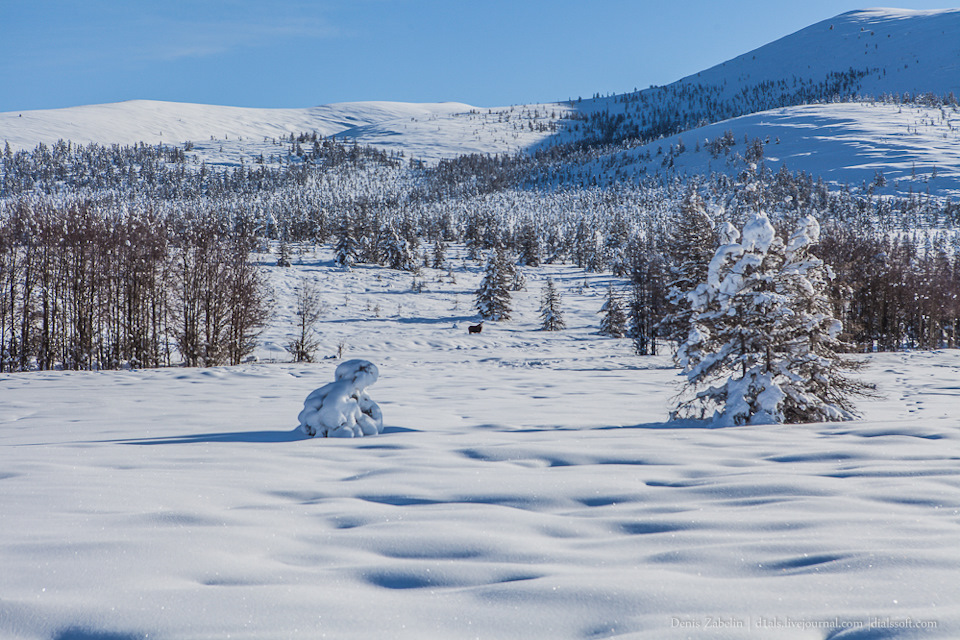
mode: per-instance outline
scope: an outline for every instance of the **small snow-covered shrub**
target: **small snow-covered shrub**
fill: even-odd
[[[309,436],[340,437],[355,437],[375,435],[381,432],[383,424],[380,408],[365,391],[365,388],[375,383],[379,376],[378,368],[373,363],[363,360],[350,360],[339,365],[335,372],[335,381],[315,390],[309,394],[304,402],[304,408],[299,415],[299,428]]]

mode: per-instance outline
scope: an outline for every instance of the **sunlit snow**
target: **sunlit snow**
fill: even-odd
[[[481,265],[454,257],[456,282],[427,268],[423,293],[410,291],[409,274],[361,265],[348,273],[335,268],[330,251],[300,255],[292,268],[268,267],[280,310],[257,363],[231,368],[5,374],[0,377],[0,632],[3,638],[659,638],[954,638],[959,634],[960,428],[955,409],[960,380],[959,352],[873,354],[865,374],[885,395],[862,405],[864,419],[843,423],[710,429],[694,423],[666,423],[679,378],[668,356],[634,357],[628,342],[595,335],[609,277],[558,265],[529,269],[527,290],[514,295],[514,319],[467,334]],[[303,275],[325,284],[321,354],[370,359],[380,369],[374,395],[384,414],[383,433],[372,439],[307,438],[295,420],[305,395],[335,379],[336,358],[309,364],[274,362],[293,327],[294,290]],[[550,276],[562,294],[567,330],[539,332],[538,303],[542,280]]]

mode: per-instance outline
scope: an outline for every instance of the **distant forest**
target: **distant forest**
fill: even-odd
[[[274,244],[327,243],[352,261],[415,271],[424,267],[447,268],[442,258],[445,246],[460,243],[476,259],[496,248],[520,267],[568,261],[588,270],[615,273],[644,305],[648,338],[668,342],[672,337],[661,326],[671,271],[691,252],[670,235],[693,206],[703,210],[716,223],[741,223],[752,211],[765,210],[782,233],[808,213],[819,218],[824,232],[817,252],[834,268],[834,303],[853,351],[956,347],[960,324],[960,204],[919,194],[906,198],[880,197],[865,189],[830,191],[820,179],[783,170],[773,174],[763,166],[762,153],[737,177],[720,174],[689,179],[619,181],[609,152],[633,143],[601,132],[623,129],[624,122],[606,124],[601,119],[590,125],[599,134],[591,144],[577,143],[514,156],[464,156],[430,166],[383,151],[306,133],[286,139],[287,153],[278,164],[262,160],[230,167],[195,164],[184,148],[161,146],[40,145],[32,152],[5,150],[0,158],[0,371],[62,368],[89,369],[180,364],[203,366],[240,362],[252,353],[260,330],[269,319],[269,294],[249,252]],[[738,141],[713,140],[720,154]],[[608,177],[598,181],[597,166]]]

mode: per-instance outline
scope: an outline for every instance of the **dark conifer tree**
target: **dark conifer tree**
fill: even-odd
[[[289,244],[285,242],[281,242],[278,249],[278,253],[277,266],[282,267],[292,267],[292,262],[290,257],[291,253]]]
[[[337,265],[344,268],[350,268],[356,263],[357,257],[357,244],[354,234],[354,230],[349,218],[345,216],[344,217],[337,232],[337,240],[334,248],[335,256],[334,260]]]

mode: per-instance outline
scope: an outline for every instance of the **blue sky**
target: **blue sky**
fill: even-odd
[[[52,108],[136,99],[149,99],[259,107],[300,107],[354,100],[390,100],[412,102],[457,101],[484,107],[559,100],[665,84],[728,59],[836,14],[868,5],[826,0],[635,1],[619,0],[490,0],[471,2],[452,0],[159,0],[0,0],[0,111]],[[893,1],[898,8],[948,8],[950,4]]]

